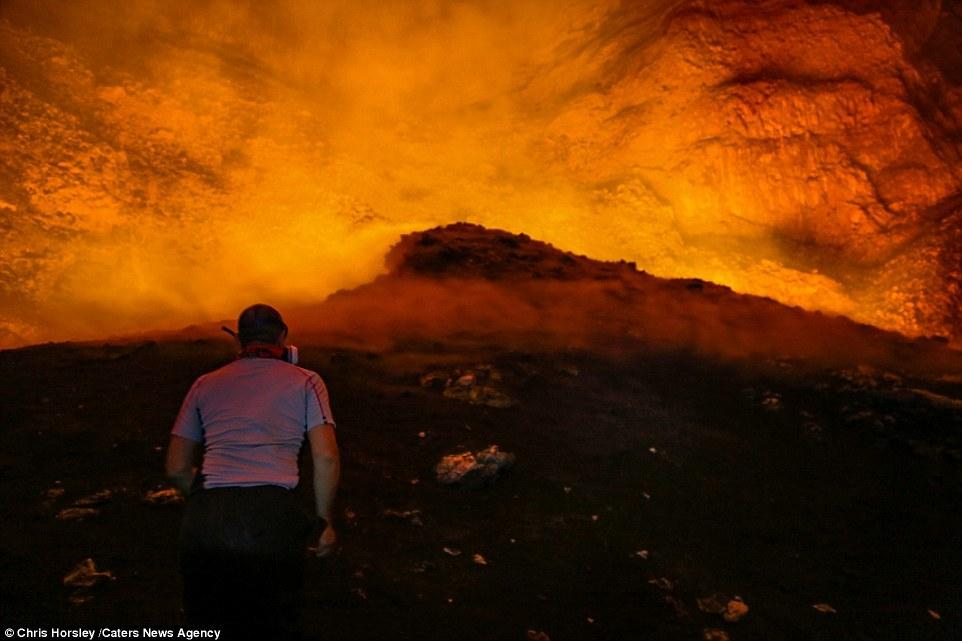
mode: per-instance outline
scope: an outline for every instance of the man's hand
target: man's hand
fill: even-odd
[[[321,533],[318,539],[317,547],[312,549],[314,553],[317,557],[326,557],[332,554],[337,541],[337,536],[333,527],[329,523]]]

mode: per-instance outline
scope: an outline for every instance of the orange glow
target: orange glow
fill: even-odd
[[[829,245],[842,227],[874,225],[866,186],[855,169],[823,177],[824,188],[803,189],[831,158],[801,143],[761,156],[722,144],[739,127],[730,120],[759,96],[731,93],[716,101],[703,89],[714,69],[681,50],[697,19],[665,21],[680,2],[661,0],[629,8],[616,2],[250,2],[102,2],[56,4],[21,1],[5,2],[0,10],[0,70],[4,165],[0,183],[0,212],[6,225],[0,252],[6,276],[0,306],[0,346],[55,339],[79,339],[229,317],[254,299],[282,306],[317,301],[334,291],[367,282],[382,270],[382,256],[401,233],[459,220],[524,233],[570,251],[608,260],[625,259],[656,275],[698,277],[789,303],[839,313],[912,333],[932,330],[904,311],[904,300],[868,297],[845,279],[876,258],[870,245],[832,274],[794,256],[782,241],[786,234]],[[797,212],[827,207],[825,198],[838,200],[840,218],[815,227]],[[957,189],[958,177],[943,171],[931,183],[935,200]],[[874,105],[855,100],[852,118],[872,120]],[[779,109],[806,109],[829,97],[814,94]],[[903,121],[893,124],[904,138],[919,134]],[[717,28],[706,22],[700,34],[713,38]]]

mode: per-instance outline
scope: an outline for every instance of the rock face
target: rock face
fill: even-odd
[[[822,274],[843,285],[837,306],[863,320],[909,332],[959,336],[962,227],[962,167],[959,142],[962,129],[962,92],[920,54],[935,34],[944,41],[959,8],[932,1],[905,9],[895,2],[688,1],[662,10],[660,36],[652,40],[649,8],[634,4],[600,24],[593,35],[604,42],[592,50],[606,80],[561,108],[551,124],[545,153],[557,167],[583,181],[604,185],[605,195],[635,208],[638,227],[657,227],[676,244],[678,256],[699,248],[723,257],[722,262],[734,266],[737,254],[747,254],[756,266],[766,259],[811,276]],[[780,292],[750,276],[750,266],[736,288],[800,302],[803,292]],[[661,213],[652,222],[650,203],[662,203]],[[944,46],[928,53],[944,63]],[[572,59],[570,70],[592,66]],[[701,257],[680,260],[705,263]]]
[[[135,291],[138,277],[144,285],[164,270],[152,260],[143,260],[156,242],[167,243],[171,260],[178,263],[204,243],[204,235],[191,223],[207,214],[218,190],[219,142],[209,135],[193,135],[194,144],[169,126],[168,119],[175,114],[171,99],[141,83],[111,85],[96,77],[71,47],[59,42],[21,32],[0,21],[0,211],[3,222],[0,238],[0,348],[60,335],[65,326],[82,335],[83,329],[67,319],[86,315],[83,309],[92,305],[101,319],[109,316],[109,306],[122,313],[119,291]]]

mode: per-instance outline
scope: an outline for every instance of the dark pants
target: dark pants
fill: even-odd
[[[189,626],[223,629],[225,638],[293,638],[297,636],[299,611],[303,587],[303,566],[310,525],[293,492],[276,486],[220,488],[196,491],[189,497],[180,534],[180,553],[184,592],[184,608]]]

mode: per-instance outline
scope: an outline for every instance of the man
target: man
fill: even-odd
[[[196,380],[186,397],[173,427],[165,469],[178,488],[189,496],[180,535],[181,570],[184,584],[184,610],[190,625],[222,628],[235,636],[271,638],[294,636],[302,583],[305,545],[310,526],[292,491],[299,482],[298,455],[306,435],[312,455],[316,512],[321,527],[316,549],[318,557],[330,554],[336,541],[331,510],[339,479],[339,456],[326,386],[318,374],[286,362],[287,326],[275,308],[260,304],[246,308],[239,317],[237,337],[242,348],[237,360]],[[194,466],[202,447],[203,460],[199,475]]]

